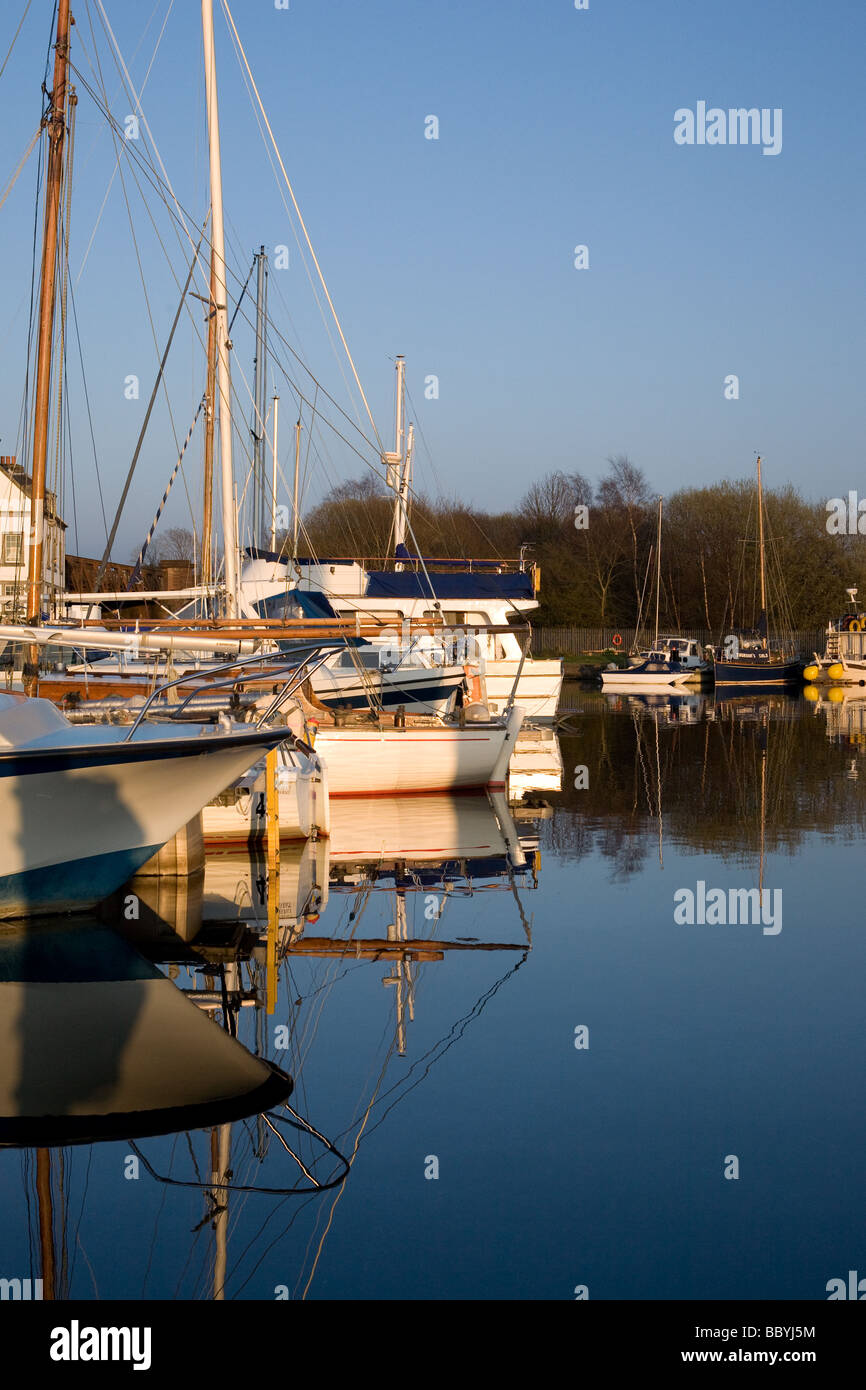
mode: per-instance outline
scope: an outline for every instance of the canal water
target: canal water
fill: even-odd
[[[194,881],[137,880],[94,917],[0,930],[0,1277],[51,1280],[56,1297],[152,1299],[826,1299],[828,1281],[866,1267],[866,1235],[858,1182],[866,1164],[863,1007],[866,832],[866,697],[858,690],[835,699],[609,696],[577,686],[567,689],[561,734],[562,791],[538,790],[510,814],[480,798],[430,798],[425,806],[360,803],[345,811],[330,846],[285,847],[269,942],[266,862],[251,856],[217,855]]]

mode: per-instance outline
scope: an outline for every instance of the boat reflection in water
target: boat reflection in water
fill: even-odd
[[[208,854],[203,872],[186,877],[139,875],[100,909],[104,922],[21,923],[4,931],[0,958],[0,1142],[25,1151],[21,1177],[29,1199],[11,1204],[20,1250],[36,1252],[31,1273],[42,1280],[41,1297],[97,1296],[110,1278],[113,1297],[265,1297],[305,1297],[317,1272],[325,1232],[330,1231],[348,1176],[370,1136],[425,1079],[529,956],[532,930],[521,897],[536,885],[540,858],[529,826],[518,833],[504,794],[350,800],[338,807],[330,839],[282,846],[278,879],[265,854]],[[421,968],[443,966],[435,1008],[411,1034]],[[83,1196],[78,1217],[88,1266],[73,1250],[69,1190]],[[472,900],[493,891],[515,915],[476,911]],[[314,1127],[293,1109],[292,1081],[317,1116]],[[387,1000],[387,1028],[369,988],[378,975]],[[121,1169],[134,1160],[144,1187],[118,1182]],[[313,1204],[272,1201],[301,1193],[317,1197]],[[0,1181],[9,1184],[9,1159],[0,1154]],[[351,1047],[345,1047],[346,1015],[352,1017]]]
[[[292,1079],[270,1061],[255,1057],[189,1003],[171,981],[112,930],[89,922],[5,925],[0,934],[0,1145],[51,1147],[166,1134],[234,1120],[264,1111],[290,1097]],[[58,1039],[70,1040],[74,1045],[58,1045]]]
[[[516,827],[504,792],[343,799],[332,804],[330,838],[282,845],[270,903],[267,853],[263,847],[245,852],[207,851],[203,873],[188,877],[138,876],[104,905],[105,920],[116,921],[133,912],[124,929],[146,955],[197,970],[188,988],[201,1006],[221,1009],[224,989],[239,1006],[264,1006],[277,995],[279,966],[291,956],[395,962],[395,972],[384,981],[395,985],[399,1054],[406,1052],[405,1020],[414,1013],[414,964],[444,960],[446,952],[476,950],[526,951],[531,933],[517,889],[537,883],[538,851],[533,826]],[[450,901],[489,890],[512,892],[522,930],[516,941],[440,940],[439,925]],[[321,935],[315,929],[333,894],[353,895],[349,935]],[[391,894],[393,907],[382,934],[363,936],[356,929],[372,892]],[[424,936],[410,935],[406,900],[414,894],[423,894]],[[227,985],[219,973],[229,958],[244,959],[249,977],[243,986],[237,976]]]
[[[763,851],[792,853],[813,832],[832,833],[842,824],[866,828],[866,803],[848,769],[840,765],[839,745],[856,755],[866,744],[866,700],[862,692],[829,687],[811,694],[808,686],[804,693],[785,691],[660,696],[582,694],[579,740],[562,733],[564,762],[590,762],[587,787],[574,791],[567,779],[553,821],[545,821],[541,844],[575,861],[597,852],[610,861],[618,878],[641,872],[662,830],[665,844],[741,862],[745,856],[759,864]],[[587,750],[599,750],[594,761],[587,757]]]

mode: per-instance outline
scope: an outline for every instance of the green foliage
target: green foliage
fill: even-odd
[[[634,626],[642,592],[646,617],[654,584],[657,501],[641,470],[621,454],[607,459],[607,468],[595,486],[579,473],[550,472],[533,481],[518,506],[508,512],[484,512],[454,498],[413,497],[409,549],[433,557],[517,558],[522,551],[541,566],[542,583],[535,623],[542,626]],[[680,489],[664,502],[660,620],[666,626],[707,629],[719,634],[733,626],[752,627],[759,608],[756,559],[757,519],[755,480],[748,478]],[[804,500],[789,484],[765,491],[769,605],[775,626],[819,627],[846,608],[845,587],[858,585],[866,607],[866,537],[828,535],[825,505]],[[393,498],[374,477],[341,485],[305,518],[303,534],[317,556],[383,559],[392,551]],[[575,507],[589,507],[589,526],[575,527]]]

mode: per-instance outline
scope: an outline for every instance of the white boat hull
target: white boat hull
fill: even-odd
[[[527,720],[552,720],[556,717],[564,678],[562,661],[558,660],[542,660],[528,659],[524,662],[514,699],[525,711]],[[519,660],[495,660],[487,658],[485,665],[485,678],[488,705],[492,713],[499,713],[504,710],[510,698],[519,667]]]
[[[556,732],[552,729],[524,727],[521,731],[509,764],[508,785],[509,801],[520,801],[526,792],[548,791],[557,792],[562,791],[563,773],[562,756]]]
[[[385,795],[490,787],[504,789],[507,767],[523,717],[523,709],[515,705],[505,724],[467,724],[465,728],[444,725],[401,729],[319,728],[315,749],[327,768],[330,797]]]
[[[526,862],[514,824],[502,792],[456,796],[441,794],[413,797],[345,798],[334,804],[329,847],[331,865],[398,862],[413,864],[438,864],[449,861],[506,856],[516,868]]]
[[[305,840],[315,835],[327,835],[329,831],[329,797],[327,775],[324,769],[286,746],[279,749],[277,777],[279,840]],[[267,833],[266,764],[260,762],[202,810],[202,826],[205,843],[244,844],[264,839]]]
[[[257,759],[272,741],[254,731],[217,736],[178,726],[156,739],[146,728],[132,743],[124,742],[128,729],[100,726],[69,728],[66,744],[48,742],[37,748],[0,748],[0,918],[87,908],[96,904],[122,884],[201,810],[202,806]]]
[[[688,685],[696,679],[696,673],[687,669],[669,676],[651,673],[637,673],[629,676],[628,667],[614,672],[602,672],[601,678],[603,689],[612,693],[633,692],[637,691],[654,692],[680,688]]]

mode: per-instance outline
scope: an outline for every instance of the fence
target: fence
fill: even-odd
[[[621,628],[533,627],[532,649],[535,656],[551,655],[577,659],[588,655],[617,650],[623,653],[629,653],[635,638],[635,628]],[[795,652],[804,657],[811,657],[814,652],[823,653],[826,641],[825,629],[817,628],[798,631],[792,634]],[[679,630],[677,635],[698,641],[703,646],[718,644],[718,636],[705,629],[688,628]],[[614,643],[614,636],[621,637],[621,643]],[[650,639],[643,633],[644,643]]]

